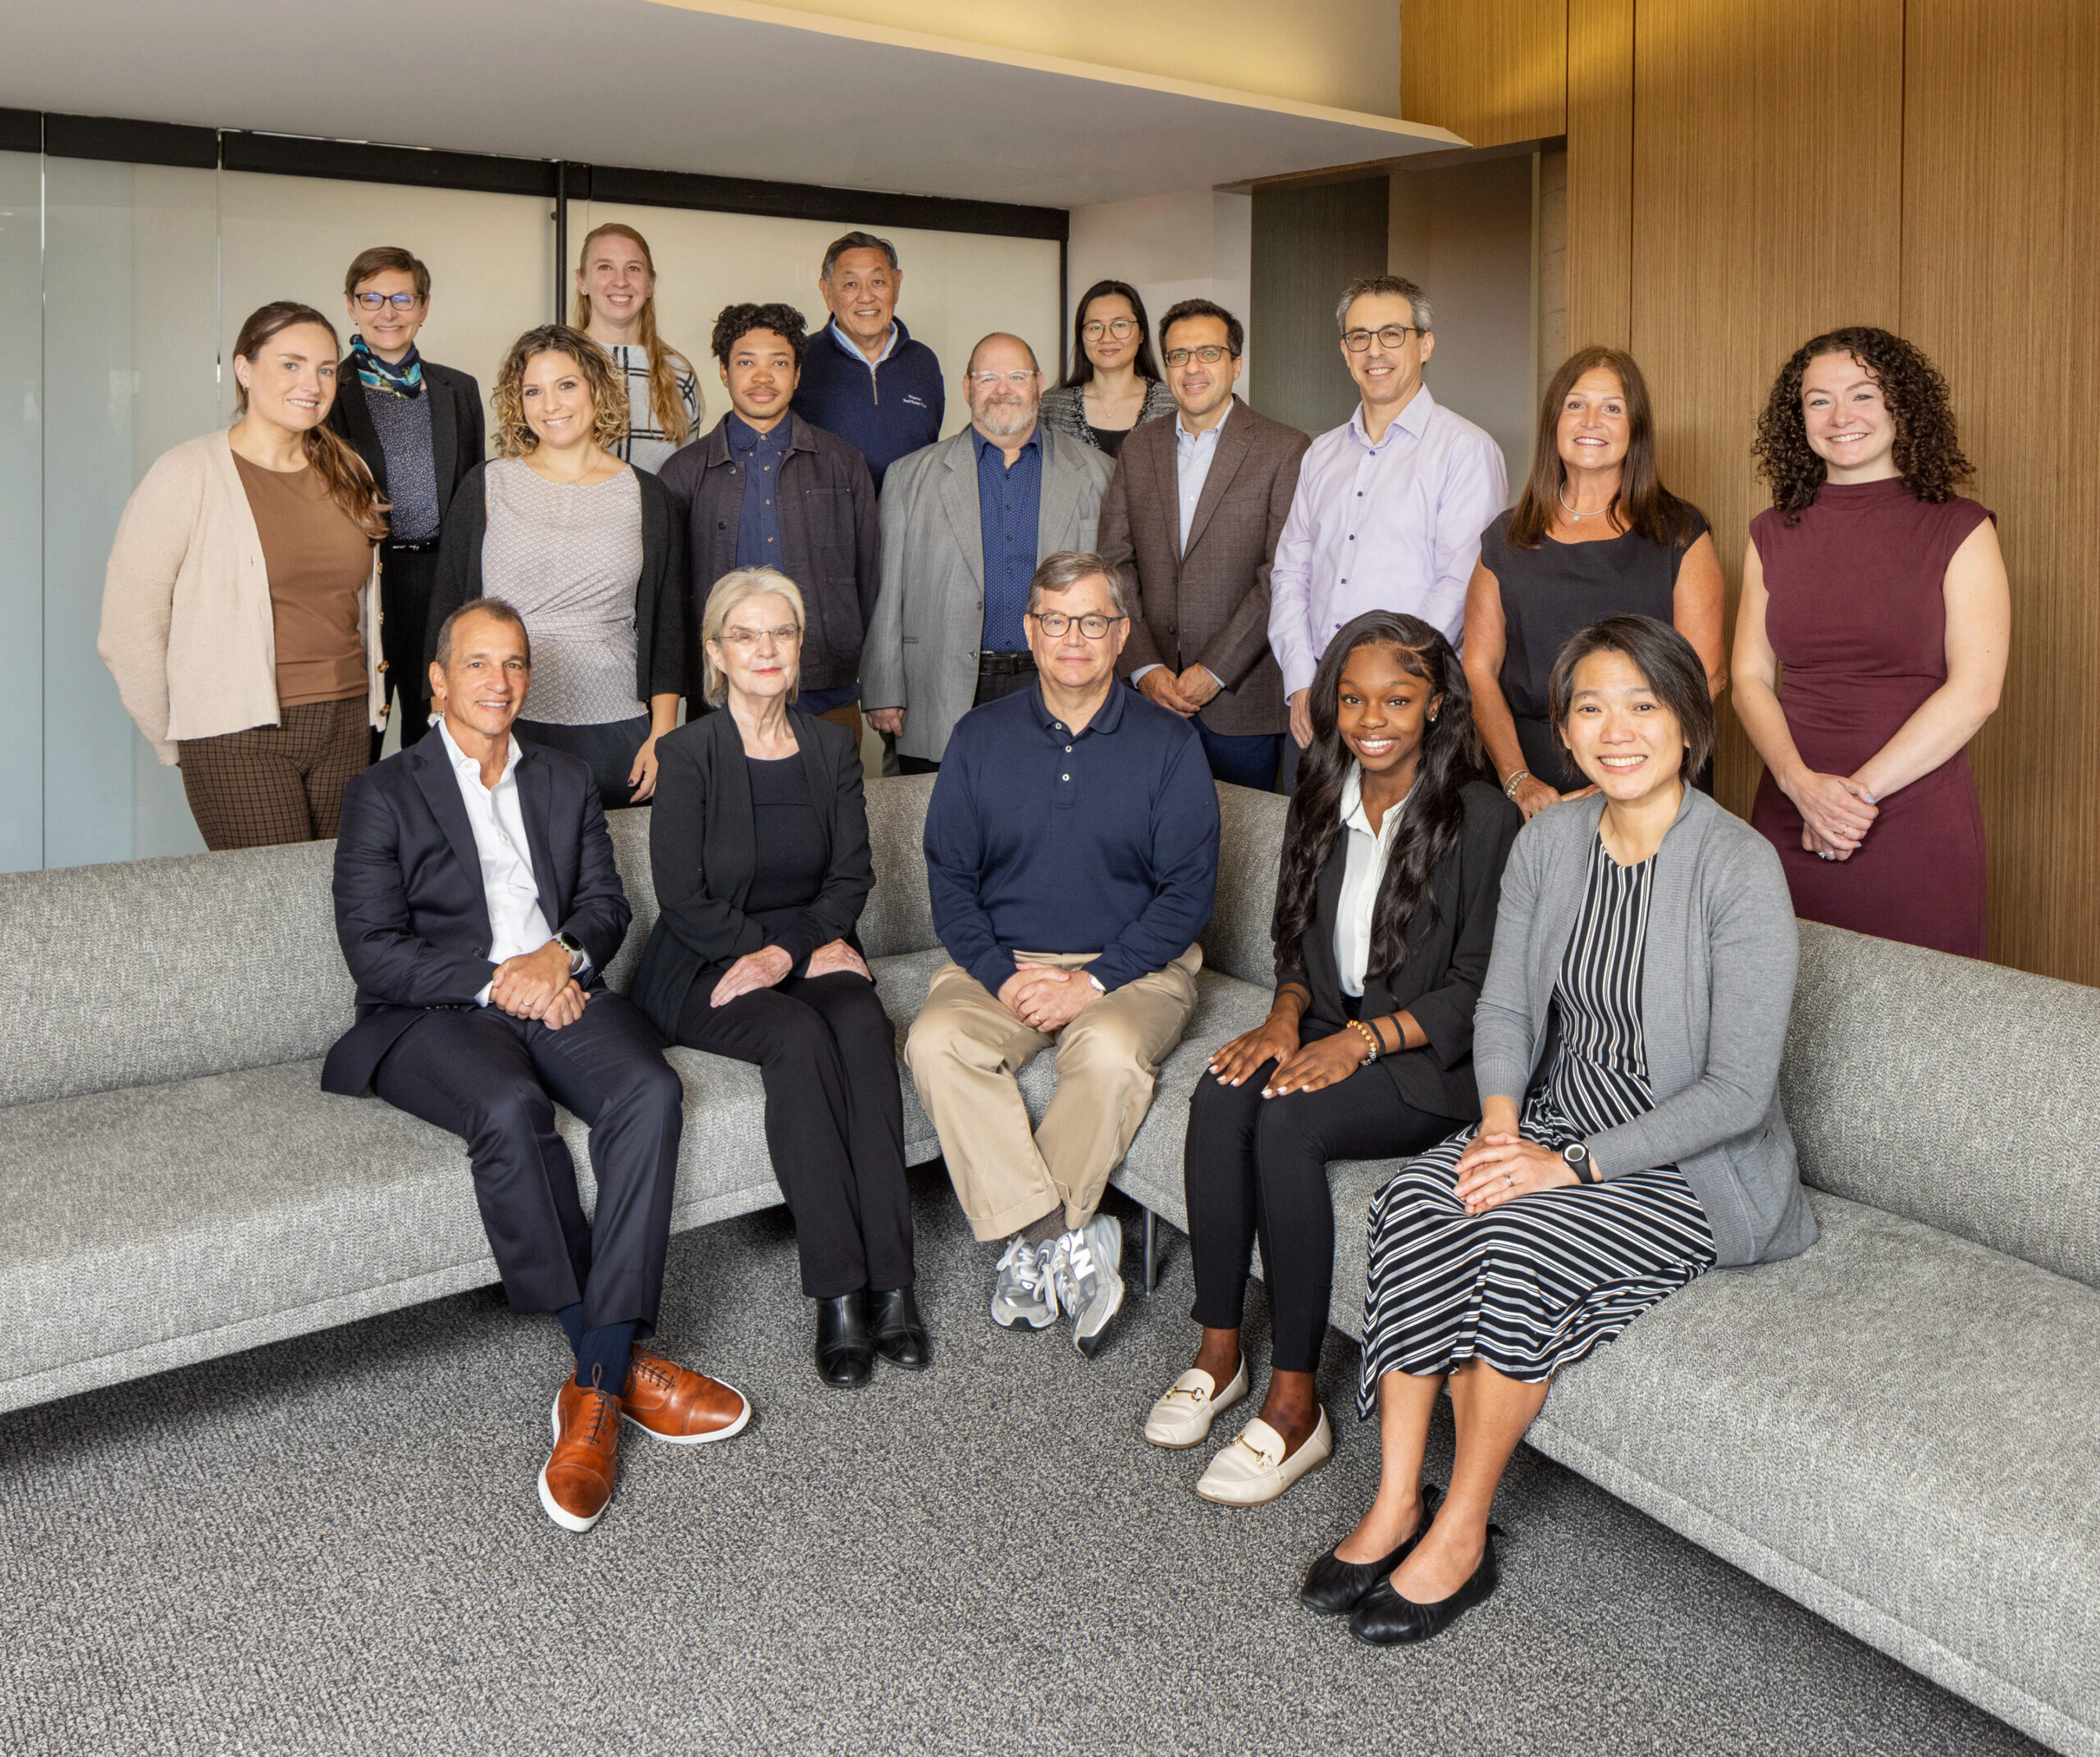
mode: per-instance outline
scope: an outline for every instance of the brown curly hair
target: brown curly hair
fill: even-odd
[[[628,431],[629,409],[624,377],[603,349],[578,329],[564,325],[550,323],[527,331],[513,345],[498,372],[492,393],[497,450],[505,458],[521,458],[536,448],[538,440],[526,419],[522,400],[522,377],[528,362],[543,354],[563,354],[574,358],[593,395],[596,414],[592,438],[599,448],[611,451]]]
[[[1760,420],[1752,450],[1758,473],[1771,488],[1774,502],[1790,527],[1812,503],[1827,476],[1825,461],[1810,446],[1801,402],[1804,375],[1811,361],[1830,354],[1848,354],[1869,372],[1881,389],[1895,422],[1893,460],[1908,491],[1923,502],[1944,503],[1973,471],[1961,448],[1946,381],[1925,353],[1907,340],[1878,326],[1846,326],[1814,338],[1797,349],[1781,367]]]

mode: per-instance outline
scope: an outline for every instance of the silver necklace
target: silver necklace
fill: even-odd
[[[1587,513],[1577,511],[1567,504],[1563,489],[1556,489],[1556,496],[1562,509],[1573,522],[1579,523],[1586,518],[1597,516],[1599,513],[1609,511],[1609,507]]]

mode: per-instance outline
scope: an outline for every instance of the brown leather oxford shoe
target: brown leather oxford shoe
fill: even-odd
[[[614,1486],[620,1399],[596,1387],[588,1390],[578,1386],[572,1376],[559,1390],[553,1409],[554,1447],[539,1476],[539,1495],[544,1510],[554,1522],[569,1531],[587,1532],[599,1521],[610,1500]]]
[[[619,1413],[655,1439],[678,1444],[697,1444],[729,1438],[745,1428],[751,1413],[748,1401],[734,1389],[637,1345],[631,1358],[630,1372],[619,1406]]]

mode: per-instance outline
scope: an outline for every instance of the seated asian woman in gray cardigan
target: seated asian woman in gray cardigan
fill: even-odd
[[[1776,1086],[1798,960],[1792,904],[1775,854],[1751,828],[1687,784],[1712,751],[1714,723],[1705,669],[1684,637],[1655,618],[1624,615],[1594,624],[1570,640],[1554,666],[1549,693],[1555,733],[1597,794],[1541,811],[1517,837],[1504,874],[1494,951],[1474,1025],[1474,1062],[1483,1118],[1408,1163],[1372,1200],[1359,1414],[1379,1411],[1383,1455],[1379,1494],[1362,1523],[1312,1568],[1301,1595],[1315,1610],[1349,1612],[1358,1637],[1379,1645],[1427,1639],[1494,1590],[1499,1577],[1489,1509],[1507,1460],[1544,1403],[1551,1375],[1609,1341],[1643,1311],[1713,1266],[1743,1266],[1797,1254],[1815,1237]],[[1456,1435],[1451,1482],[1440,1504],[1420,1478],[1431,1412],[1448,1383]]]
[[[845,728],[792,708],[806,613],[798,587],[770,568],[726,573],[709,594],[701,628],[706,699],[719,710],[660,738],[651,860],[660,914],[636,970],[632,998],[668,1040],[760,1067],[768,1151],[796,1225],[805,1294],[818,1303],[815,1365],[828,1384],[865,1384],[877,1353],[905,1367],[928,1365],[931,1346],[914,1302],[912,1240],[894,1029],[877,995],[855,929],[874,881],[859,751]]]

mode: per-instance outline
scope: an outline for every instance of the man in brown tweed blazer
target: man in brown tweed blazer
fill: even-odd
[[[1139,425],[1125,440],[1100,512],[1099,552],[1120,576],[1133,620],[1118,669],[1153,701],[1192,719],[1216,779],[1267,790],[1275,787],[1288,716],[1279,668],[1267,646],[1271,568],[1309,440],[1303,432],[1255,413],[1233,393],[1243,367],[1243,326],[1220,305],[1198,299],[1175,304],[1161,320],[1159,335],[1167,384],[1177,406],[1176,418]]]

